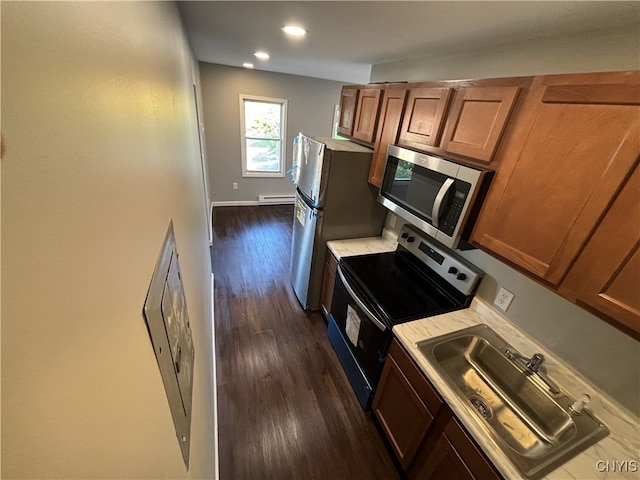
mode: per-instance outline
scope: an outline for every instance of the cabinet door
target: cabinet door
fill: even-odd
[[[492,159],[517,98],[520,88],[516,87],[497,86],[496,87],[465,87],[457,90],[449,113],[447,117],[446,125],[442,140],[442,148],[447,151],[489,163]]]
[[[340,111],[339,122],[337,130],[339,134],[348,137],[352,135],[355,116],[358,91],[357,87],[344,87],[341,92],[340,103]]]
[[[456,419],[452,417],[447,424],[442,435],[438,439],[426,459],[411,475],[412,480],[448,480],[453,478],[463,480],[498,480],[502,478],[489,461],[461,426]]]
[[[382,101],[374,150],[372,163],[369,178],[369,183],[374,186],[380,188],[385,167],[387,150],[388,146],[396,143],[398,139],[399,130],[406,94],[406,90],[397,88],[384,90]]]
[[[452,92],[452,88],[432,88],[416,88],[409,91],[399,139],[401,145],[418,149],[425,146],[438,146],[444,123],[444,119]]]
[[[373,407],[376,415],[386,433],[389,440],[402,466],[407,468],[433,420],[433,416],[421,400],[392,357],[388,356],[379,386],[381,394],[377,396]]]
[[[373,404],[373,411],[386,434],[401,465],[406,469],[413,459],[417,450],[425,436],[443,402],[429,384],[417,367],[394,339],[389,352]]]
[[[576,303],[585,305],[615,320],[631,331],[636,338],[640,337],[640,166],[636,165],[633,173],[620,192],[561,285],[560,293]]]
[[[334,288],[338,261],[330,250],[327,250],[326,259],[323,277],[321,293],[321,309],[326,319],[328,320],[330,314]]]
[[[459,454],[445,435],[441,435],[435,444],[427,460],[423,465],[421,469],[411,476],[411,480],[449,480],[453,479],[460,480],[475,480],[475,478],[469,470]]]
[[[472,241],[553,286],[557,286],[564,277],[618,190],[638,160],[640,152],[640,72],[618,72],[614,73],[536,77],[501,160],[501,167],[496,176],[473,233]]]
[[[375,137],[380,102],[381,92],[381,88],[365,88],[359,90],[357,101],[356,113],[352,136],[356,139],[372,145]]]

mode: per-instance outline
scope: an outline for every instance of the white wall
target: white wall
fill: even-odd
[[[294,194],[294,186],[287,178],[260,178],[242,177],[241,154],[240,110],[239,95],[243,94],[284,99],[288,99],[288,113],[286,139],[286,170],[292,165],[291,148],[294,136],[300,131],[308,135],[321,136],[330,136],[333,121],[334,105],[338,103],[342,84],[333,81],[205,63],[200,63],[206,141],[208,148],[208,158],[211,198],[214,203],[227,202],[238,204],[257,201],[260,194]],[[238,190],[231,189],[234,182],[238,183]]]
[[[478,292],[479,296],[492,303],[500,285],[515,293],[515,298],[506,315],[516,325],[566,361],[589,380],[636,415],[640,415],[640,343],[601,320],[562,298],[480,250],[473,250],[462,254],[487,272]],[[373,66],[372,81],[425,81],[443,79],[481,78],[579,72],[640,69],[640,30],[639,26],[626,30],[586,32],[582,34],[505,45],[448,58],[426,58],[403,62]]]
[[[211,282],[205,208],[192,87],[193,60],[174,2],[2,2],[2,133],[7,147],[2,160],[2,478],[212,478],[215,470],[215,450],[212,367]],[[195,368],[190,472],[184,467],[164,389],[141,310],[170,219],[173,219],[195,349]]]

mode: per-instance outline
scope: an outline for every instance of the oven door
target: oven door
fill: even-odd
[[[368,408],[383,367],[391,338],[391,328],[383,323],[362,300],[339,266],[334,289],[328,334],[355,392],[364,408]]]

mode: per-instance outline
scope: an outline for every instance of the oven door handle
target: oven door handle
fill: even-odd
[[[354,300],[357,305],[367,316],[380,330],[384,332],[387,328],[385,324],[384,324],[378,319],[375,316],[364,304],[357,296],[352,288],[349,284],[342,272],[340,267],[338,267],[338,273],[342,282],[351,298]]]
[[[445,180],[437,195],[433,205],[432,212],[432,223],[433,227],[438,228],[439,226],[439,221],[441,206],[444,199],[449,190],[454,183],[454,179],[450,177]]]

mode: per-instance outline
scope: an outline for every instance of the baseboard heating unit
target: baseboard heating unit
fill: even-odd
[[[266,205],[287,204],[293,204],[295,200],[295,195],[258,195],[259,205]]]

